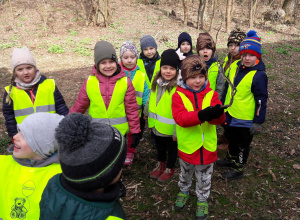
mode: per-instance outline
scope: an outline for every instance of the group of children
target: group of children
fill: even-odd
[[[261,47],[260,40],[255,31],[248,32],[247,36],[241,30],[233,30],[228,39],[229,53],[222,67],[219,63],[216,54],[216,45],[212,37],[207,33],[200,33],[196,45],[196,54],[193,54],[191,36],[185,31],[178,36],[178,48],[165,50],[160,56],[157,50],[157,44],[152,36],[146,35],[140,39],[141,54],[133,42],[127,41],[120,47],[120,63],[113,45],[105,41],[97,42],[94,49],[94,64],[90,76],[84,81],[74,105],[69,110],[53,80],[41,75],[28,48],[15,48],[11,56],[12,77],[10,86],[6,86],[3,102],[3,112],[8,133],[15,143],[9,149],[13,156],[0,156],[5,171],[0,176],[2,181],[7,183],[1,188],[0,199],[0,218],[7,219],[127,219],[118,199],[125,195],[125,188],[120,179],[123,165],[129,165],[133,162],[136,148],[142,138],[146,119],[151,130],[151,141],[157,150],[157,165],[149,176],[162,182],[169,180],[173,175],[176,162],[179,156],[180,172],[178,185],[180,189],[174,205],[176,211],[183,209],[188,199],[194,173],[196,177],[197,208],[196,219],[206,219],[208,215],[208,205],[214,161],[217,165],[232,167],[229,171],[222,174],[223,178],[230,180],[243,176],[243,166],[247,161],[253,136],[259,133],[266,114],[267,90],[267,78],[264,65],[261,59]],[[217,138],[216,125],[222,125],[229,144],[225,159],[217,160]],[[232,89],[222,75],[224,71],[238,92],[232,97]],[[230,103],[233,98],[232,105],[226,109],[221,105]],[[89,116],[83,115],[88,108]],[[4,181],[9,176],[14,180]]]

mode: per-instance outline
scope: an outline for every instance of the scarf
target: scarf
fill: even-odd
[[[21,89],[26,90],[31,89],[33,87],[40,81],[41,75],[39,70],[37,70],[36,73],[35,77],[32,82],[28,83],[25,83],[22,81],[17,77],[16,77],[14,82],[15,82],[17,87]]]

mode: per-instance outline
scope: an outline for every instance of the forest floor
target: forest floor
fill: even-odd
[[[212,187],[209,199],[209,219],[300,219],[300,145],[299,141],[300,127],[300,71],[298,66],[300,58],[300,30],[292,26],[259,21],[254,28],[262,39],[263,57],[269,81],[269,97],[266,121],[263,126],[262,134],[255,136],[252,145],[249,161],[245,169],[244,178],[229,183],[220,178],[220,173],[224,172],[224,168],[215,167],[212,180]],[[179,5],[175,5],[177,17],[169,17],[168,14],[174,6],[164,5],[146,5],[139,2],[126,3],[122,1],[112,1],[113,15],[112,22],[108,28],[100,27],[86,26],[81,14],[81,10],[76,1],[52,1],[46,7],[37,1],[11,0],[14,18],[12,18],[11,9],[7,1],[0,4],[0,89],[9,84],[11,76],[10,63],[10,55],[13,47],[28,46],[32,52],[38,67],[42,74],[54,79],[68,106],[71,107],[75,101],[82,83],[89,76],[93,62],[93,47],[98,40],[107,40],[114,45],[118,54],[120,47],[124,41],[131,40],[139,46],[139,40],[143,35],[150,34],[156,38],[159,53],[168,48],[176,48],[178,35],[184,31],[189,32],[195,45],[197,35],[205,30],[196,30],[194,23],[187,26],[182,24],[182,15]],[[121,200],[129,219],[194,219],[196,207],[196,197],[193,184],[191,192],[191,198],[182,212],[175,212],[172,208],[179,189],[177,184],[179,171],[178,162],[174,177],[168,183],[160,183],[147,177],[156,164],[156,152],[149,142],[149,129],[144,132],[145,140],[139,144],[133,165],[124,168],[123,180],[127,188],[127,196]],[[223,24],[218,34],[217,49],[219,59],[222,63],[227,53],[226,47],[228,35]],[[6,154],[5,150],[11,143],[11,139],[7,136],[2,111],[0,111],[0,153]],[[237,12],[233,20],[233,25],[238,26],[246,32],[249,30],[246,18],[242,19],[243,11],[237,6]],[[221,24],[226,23],[218,16],[210,33],[215,38]],[[224,157],[225,151],[219,150],[219,158]],[[4,88],[0,98],[2,102]],[[221,133],[222,129],[218,127],[218,132]],[[191,19],[196,17],[195,12]]]

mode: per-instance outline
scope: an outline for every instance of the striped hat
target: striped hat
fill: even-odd
[[[261,57],[261,53],[262,55],[261,48],[261,39],[257,36],[256,31],[252,30],[250,30],[247,34],[247,35],[244,39],[240,45],[239,52],[240,56],[241,55],[244,53],[249,53],[255,55],[259,60]]]

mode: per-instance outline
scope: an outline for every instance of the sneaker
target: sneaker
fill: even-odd
[[[163,182],[164,182],[170,179],[174,174],[174,168],[171,169],[167,168],[166,169],[160,176],[159,175],[158,181]]]
[[[221,174],[223,179],[227,179],[228,181],[236,179],[243,177],[243,168],[241,167],[239,168],[234,168],[226,172]]]
[[[165,171],[166,167],[166,166],[165,162],[161,162],[159,161],[156,166],[154,170],[150,173],[150,178],[156,179],[159,178],[161,174]]]
[[[206,202],[200,202],[198,201],[197,203],[196,218],[194,219],[199,220],[203,220],[207,219],[208,215],[208,203]]]
[[[227,155],[224,159],[218,160],[216,161],[216,165],[221,166],[233,167],[234,166],[234,162],[231,157],[230,159]]]
[[[183,209],[184,208],[187,201],[189,197],[189,193],[187,193],[179,192],[177,195],[177,196],[174,207],[175,211],[179,211]]]
[[[133,163],[134,155],[133,153],[127,153],[126,159],[125,160],[124,165],[131,165]]]

